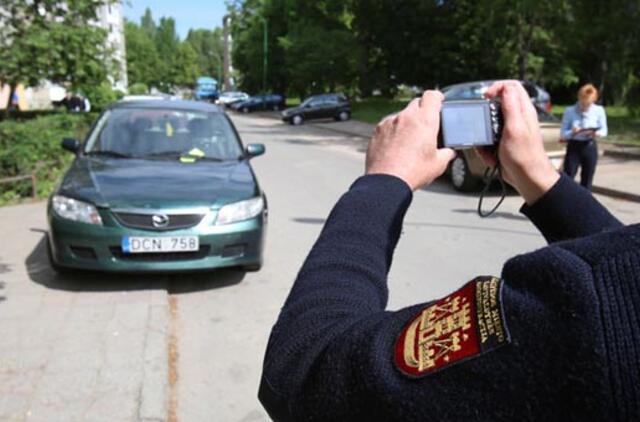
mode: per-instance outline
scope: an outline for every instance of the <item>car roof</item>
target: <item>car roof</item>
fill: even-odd
[[[469,86],[474,85],[480,85],[484,86],[489,85],[499,80],[496,79],[492,80],[482,80],[466,82],[459,83],[448,85],[442,88],[443,90],[445,89],[449,90],[451,89]],[[530,81],[520,80],[520,82],[524,84],[528,84],[541,88],[534,82]]]
[[[222,109],[218,106],[210,103],[198,101],[178,100],[156,99],[151,100],[141,100],[123,101],[117,102],[109,106],[109,109],[136,108],[155,109],[164,109],[188,111],[215,112],[222,113]]]

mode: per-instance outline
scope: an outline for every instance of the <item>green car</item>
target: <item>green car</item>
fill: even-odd
[[[115,103],[101,114],[83,143],[73,139],[64,139],[62,147],[75,153],[76,158],[48,202],[49,256],[53,268],[59,270],[68,268],[120,272],[137,272],[203,270],[224,267],[239,267],[248,271],[255,271],[261,268],[267,215],[267,202],[249,162],[250,158],[263,154],[266,148],[260,144],[251,144],[244,148],[232,123],[218,107],[207,103],[158,99]]]

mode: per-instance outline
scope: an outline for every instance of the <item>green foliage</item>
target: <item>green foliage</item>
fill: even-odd
[[[83,92],[90,101],[93,110],[102,110],[110,104],[122,98],[123,94],[114,90],[108,82],[104,82],[98,85],[86,88]]]
[[[37,189],[38,197],[45,197],[50,194],[62,173],[73,159],[73,155],[63,151],[60,147],[61,140],[66,137],[72,137],[78,139],[84,138],[92,122],[97,116],[93,113],[86,114],[76,113],[50,113],[28,120],[8,120],[0,122],[0,178],[36,173],[38,182]],[[31,195],[30,183],[0,184],[0,204],[11,202]]]
[[[170,69],[169,78],[175,85],[184,87],[193,86],[197,78],[201,73],[198,64],[198,56],[196,52],[190,44],[185,42],[179,44],[175,52],[174,66]]]
[[[640,0],[446,0],[352,0],[348,1],[322,0],[311,2],[299,0],[246,0],[231,2],[234,42],[234,65],[240,72],[240,81],[244,89],[255,92],[262,90],[263,24],[268,24],[268,89],[296,94],[339,88],[353,92],[357,88],[361,96],[367,97],[377,90],[390,97],[396,94],[397,87],[402,84],[426,88],[473,80],[511,78],[534,80],[549,89],[555,101],[573,101],[578,86],[589,81],[599,88],[606,104],[619,103],[640,104],[638,81],[640,77]]]
[[[146,94],[150,91],[147,85],[139,82],[129,86],[129,94],[134,95],[141,95]]]
[[[222,29],[217,28],[212,31],[205,29],[190,30],[185,41],[193,48],[197,55],[199,74],[204,75],[214,76],[218,81],[222,81],[223,54]]]
[[[127,68],[128,80],[130,85],[143,84],[147,86],[157,86],[159,82],[160,76],[158,71],[159,61],[159,57],[152,36],[149,35],[149,31],[131,22],[125,22],[125,37]]]
[[[157,26],[148,8],[141,19],[140,25],[133,22],[126,22],[125,27],[127,70],[130,85],[139,87],[138,83],[147,86],[144,93],[148,92],[148,87],[154,87],[166,92],[170,92],[176,87],[192,87],[195,83],[198,76],[205,75],[216,75],[220,66],[219,59],[222,49],[220,37],[222,32],[218,29],[213,31],[205,30],[190,31],[186,41],[181,41],[176,32],[174,19],[169,17],[162,17]]]
[[[354,119],[373,124],[377,123],[384,117],[390,114],[395,113],[403,109],[408,104],[408,100],[394,100],[383,98],[369,98],[364,100],[353,102],[351,106],[352,110],[352,116]]]
[[[82,89],[105,81],[109,72],[115,68],[105,47],[106,31],[91,25],[87,25],[88,21],[95,19],[98,7],[113,0],[75,0],[71,1],[53,0],[30,1],[16,0],[0,8],[0,78],[12,85],[23,83],[34,86],[46,79],[59,83],[68,83],[75,89]]]

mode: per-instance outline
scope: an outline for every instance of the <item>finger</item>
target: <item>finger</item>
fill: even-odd
[[[501,95],[502,101],[501,106],[505,121],[507,123],[514,121],[518,121],[517,118],[522,112],[521,106],[521,102],[518,93],[517,88],[512,85],[505,85],[501,91]]]
[[[452,149],[448,148],[444,148],[436,150],[436,161],[445,169],[449,162],[453,160],[456,156],[456,152]]]
[[[476,151],[480,156],[487,166],[491,167],[495,167],[497,164],[497,159],[493,151],[489,149],[483,148],[475,148]]]
[[[440,91],[429,90],[424,92],[422,98],[421,96],[419,110],[421,119],[435,134],[439,130],[440,120],[440,112],[444,98],[443,94]]]
[[[502,93],[506,86],[513,85],[521,85],[519,81],[515,80],[500,80],[502,81],[497,81],[492,84],[485,93],[484,96],[487,98],[491,98],[502,95]]]

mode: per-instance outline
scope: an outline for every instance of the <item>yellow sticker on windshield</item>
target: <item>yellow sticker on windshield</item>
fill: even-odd
[[[165,126],[166,130],[166,133],[167,137],[172,137],[174,132],[174,130],[170,122],[166,122]]]
[[[200,158],[205,156],[205,153],[197,147],[192,149],[188,152],[188,156]]]

